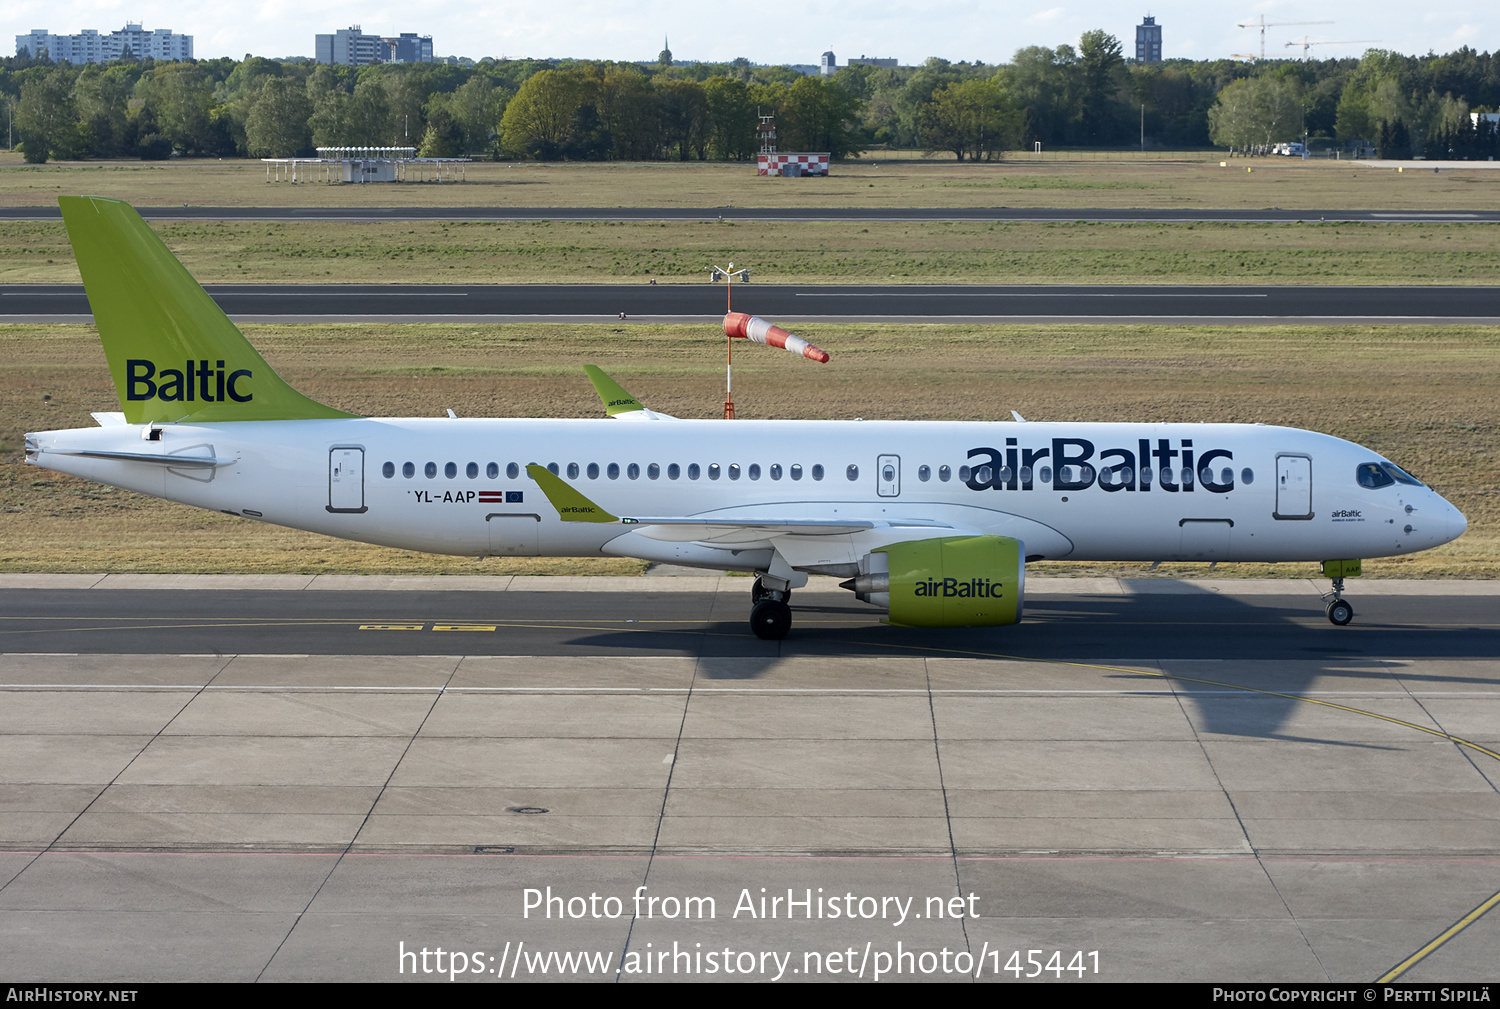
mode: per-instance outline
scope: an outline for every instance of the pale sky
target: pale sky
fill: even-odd
[[[1241,0],[1240,5],[1194,2],[1141,3],[1061,2],[1011,6],[973,0],[868,0],[860,5],[823,0],[791,4],[708,3],[701,0],[565,0],[560,4],[454,2],[429,5],[339,0],[308,4],[291,0],[246,0],[210,12],[206,4],[181,0],[8,0],[0,6],[0,42],[6,55],[14,54],[13,36],[41,27],[62,35],[93,27],[107,33],[129,21],[192,35],[197,58],[314,55],[314,36],[358,24],[368,34],[395,35],[405,31],[432,36],[437,55],[655,60],[666,34],[676,59],[727,61],[741,55],[757,63],[816,63],[821,52],[832,48],[841,67],[852,56],[896,57],[903,65],[938,56],[955,61],[1007,62],[1018,47],[1075,43],[1082,32],[1100,27],[1122,40],[1127,57],[1134,54],[1134,28],[1148,12],[1163,27],[1164,55],[1198,60],[1259,51],[1259,31],[1235,27],[1264,15],[1266,22],[1331,21],[1335,23],[1268,28],[1266,35],[1267,57],[1301,55],[1286,42],[1329,41],[1310,50],[1314,57],[1357,56],[1372,46],[1413,54],[1446,52],[1466,44],[1482,52],[1500,47],[1500,18],[1492,5],[1463,0],[1439,9],[1390,0]]]

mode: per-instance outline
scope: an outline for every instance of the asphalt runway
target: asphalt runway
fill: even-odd
[[[1500,866],[1500,592],[1494,583],[1351,582],[1352,626],[1327,624],[1314,581],[1030,580],[1025,621],[1011,628],[928,633],[891,628],[824,579],[794,594],[792,635],[762,643],[747,630],[748,579],[708,577],[616,579],[2,575],[0,595],[0,976],[33,980],[449,980],[606,980],[964,979],[1274,981],[1492,981],[1500,937]]]
[[[1236,222],[1240,223],[1355,222],[1500,222],[1500,211],[1470,209],[1407,211],[1364,209],[1284,210],[1276,207],[1260,209],[968,208],[752,208],[728,206],[703,208],[663,207],[650,208],[540,207],[137,207],[147,220],[284,221],[310,220],[385,221],[674,221],[908,222],[919,221],[1160,223]],[[61,220],[57,207],[0,207],[0,221]]]
[[[1455,322],[1485,324],[1500,322],[1500,287],[1363,287],[1102,286],[750,285],[736,287],[734,308],[787,323],[796,320],[902,320],[918,322],[1056,320],[1162,322]],[[723,316],[724,288],[704,282],[700,285],[210,285],[205,288],[230,317],[245,321],[387,320],[396,321],[619,320],[680,322],[714,320]],[[81,285],[0,285],[0,321],[90,320],[87,298]]]

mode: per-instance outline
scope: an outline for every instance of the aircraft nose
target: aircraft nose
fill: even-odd
[[[1449,542],[1461,536],[1467,530],[1467,519],[1457,508],[1440,496],[1435,495],[1439,503],[1437,522],[1439,529],[1439,543]]]

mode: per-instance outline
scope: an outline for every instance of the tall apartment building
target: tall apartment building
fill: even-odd
[[[397,37],[383,37],[363,34],[359,24],[335,33],[316,35],[315,61],[328,64],[357,65],[391,62],[433,62],[432,36],[419,36],[415,33],[403,33]]]
[[[44,29],[33,29],[26,35],[15,35],[16,56],[46,56],[56,62],[66,61],[75,64],[107,62],[129,56],[167,61],[191,60],[193,56],[193,36],[177,34],[168,29],[144,30],[140,24],[127,23],[124,28],[103,35],[98,30],[86,29],[75,35],[55,35]]]
[[[1156,25],[1154,16],[1143,16],[1143,24],[1136,26],[1136,62],[1141,63],[1162,62],[1161,26]]]

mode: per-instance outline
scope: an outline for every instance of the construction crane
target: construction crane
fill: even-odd
[[[1304,36],[1304,42],[1286,42],[1285,47],[1300,47],[1303,51],[1302,58],[1306,60],[1308,49],[1313,46],[1322,45],[1367,44],[1376,44],[1382,40],[1370,40],[1308,41],[1308,37]]]
[[[1309,25],[1333,24],[1333,21],[1271,22],[1267,22],[1263,13],[1256,22],[1238,23],[1237,27],[1244,28],[1258,28],[1260,36],[1260,59],[1264,61],[1266,57],[1265,40],[1265,34],[1268,27],[1298,26]]]

